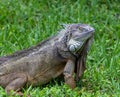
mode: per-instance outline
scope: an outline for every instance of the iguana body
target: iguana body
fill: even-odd
[[[84,58],[84,56],[86,57],[88,48],[85,48],[89,46],[89,39],[90,41],[92,36],[93,38],[93,33],[94,29],[91,27],[87,25],[77,24],[69,24],[62,30],[54,36],[50,38],[49,38],[36,46],[26,50],[21,51],[5,57],[0,58],[0,85],[5,88],[8,93],[11,90],[19,91],[25,84],[36,86],[36,85],[40,85],[44,84],[48,82],[52,79],[57,77],[61,74],[63,73],[64,75],[66,85],[67,84],[72,88],[74,88],[76,85],[73,74],[76,73],[77,75],[77,79],[82,75],[78,72],[83,72],[85,68],[83,68],[82,63],[85,61]],[[81,65],[77,66],[75,65],[79,64],[75,61],[77,61],[81,58],[83,61],[79,61]],[[77,70],[78,66],[80,68],[80,66],[82,66],[80,71],[80,69]],[[83,56],[83,58],[81,54],[85,54]],[[84,31],[83,29],[84,27]]]

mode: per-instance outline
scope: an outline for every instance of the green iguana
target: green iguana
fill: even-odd
[[[57,77],[62,74],[64,75],[65,83],[71,87],[71,88],[75,88],[76,86],[76,82],[83,73],[85,69],[85,63],[87,55],[88,50],[91,44],[92,38],[93,40],[94,29],[88,25],[84,24],[66,24],[63,29],[56,34],[56,35],[51,37],[37,45],[28,49],[17,52],[11,55],[1,57],[0,60],[0,86],[2,86],[9,94],[10,90],[19,91],[23,86],[24,88],[25,84],[35,86],[44,84]]]

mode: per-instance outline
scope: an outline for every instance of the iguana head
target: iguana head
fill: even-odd
[[[91,39],[93,36],[94,32],[94,28],[88,25],[84,24],[70,24],[66,26],[66,29],[68,29],[68,40],[67,44],[68,48],[72,53],[77,53],[81,48],[82,50],[82,48],[85,44],[86,41]]]
[[[93,41],[94,28],[88,25],[84,24],[71,24],[69,25],[68,25],[64,28],[68,29],[67,34],[68,34],[67,37],[68,41],[67,39],[67,46],[70,52],[76,56],[76,70],[75,68],[76,75],[76,79],[77,81],[82,74],[85,69],[85,66],[87,54],[89,48],[91,44],[92,39]]]

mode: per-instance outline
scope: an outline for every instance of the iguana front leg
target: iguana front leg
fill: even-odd
[[[76,83],[74,79],[74,75],[75,63],[73,60],[68,60],[68,61],[64,69],[64,73],[63,71],[65,82],[70,88],[74,89],[76,87]]]

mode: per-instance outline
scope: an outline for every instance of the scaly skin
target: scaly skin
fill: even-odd
[[[10,90],[18,91],[26,84],[35,86],[44,84],[48,82],[52,79],[57,77],[63,73],[64,75],[65,83],[71,87],[71,88],[75,88],[76,86],[75,78],[73,77],[74,73],[76,74],[77,78],[81,76],[81,71],[84,72],[84,70],[82,70],[81,66],[84,65],[83,67],[85,66],[84,62],[86,58],[87,52],[87,50],[90,45],[90,41],[92,40],[93,34],[94,29],[91,27],[87,25],[81,24],[67,24],[64,29],[59,32],[56,36],[51,37],[34,47],[29,48],[29,49],[14,53],[14,54],[0,58],[0,84],[9,94]],[[76,61],[77,61],[81,64],[78,64]],[[84,54],[83,56],[81,55]]]

